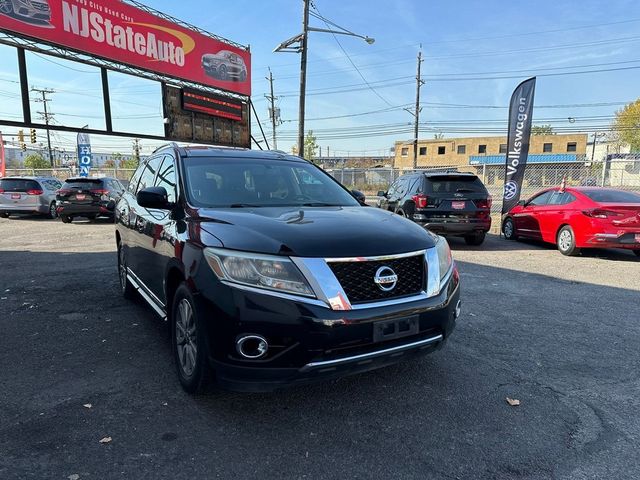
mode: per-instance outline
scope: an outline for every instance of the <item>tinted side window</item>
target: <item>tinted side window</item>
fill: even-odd
[[[547,205],[551,197],[555,192],[553,191],[547,191],[535,197],[529,202],[528,201],[528,205],[535,206]]]
[[[396,193],[396,192],[398,188],[399,182],[397,179],[389,188],[387,194],[390,196]]]
[[[166,155],[160,168],[155,182],[155,186],[162,187],[166,189],[168,196],[168,201],[175,204],[176,198],[176,176],[174,160],[170,155]]]
[[[145,163],[141,163],[136,170],[129,181],[128,190],[130,193],[135,194],[137,190],[137,186],[140,178],[145,167]]]
[[[140,178],[137,189],[136,188],[136,193],[141,190],[150,187],[154,185],[154,181],[156,174],[159,169],[161,161],[163,157],[156,157],[149,160]]]
[[[413,194],[417,193],[422,190],[421,189],[421,177],[418,177],[410,180],[410,186],[408,190],[408,193]]]

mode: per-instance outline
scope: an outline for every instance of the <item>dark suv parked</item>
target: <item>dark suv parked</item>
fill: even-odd
[[[408,218],[435,233],[451,236],[462,236],[469,245],[481,245],[491,226],[491,211],[492,199],[482,182],[475,174],[458,172],[440,172],[414,173],[400,177],[392,184],[387,192],[382,191],[377,194],[381,197],[379,207]]]
[[[213,377],[225,388],[244,391],[269,390],[282,386],[369,370],[439,348],[450,335],[460,311],[459,276],[445,240],[394,214],[360,205],[351,194],[325,172],[305,160],[282,153],[207,147],[179,147],[172,145],[159,149],[135,171],[128,189],[115,207],[119,276],[123,294],[128,298],[137,291],[161,317],[169,322],[179,381],[188,392],[198,391]]]
[[[67,179],[57,194],[57,212],[61,220],[65,223],[71,223],[75,217],[83,217],[93,220],[100,216],[113,216],[113,210],[108,207],[119,199],[125,189],[117,179],[105,177],[99,178],[78,177]]]

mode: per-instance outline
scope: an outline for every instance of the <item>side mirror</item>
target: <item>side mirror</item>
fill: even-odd
[[[526,206],[526,202],[525,200],[522,200],[518,201],[517,205],[520,206],[524,207]]]
[[[163,187],[148,187],[138,192],[136,197],[138,205],[144,208],[155,209],[169,209],[168,195],[166,189]]]
[[[351,190],[352,195],[353,195],[358,202],[362,205],[366,205],[366,196],[361,192],[357,190]]]
[[[382,191],[378,191],[377,196],[380,197],[385,197],[387,196],[387,192],[380,190]]]

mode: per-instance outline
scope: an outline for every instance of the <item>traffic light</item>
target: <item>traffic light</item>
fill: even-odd
[[[27,149],[27,147],[25,143],[23,142],[22,141],[21,146],[22,151],[26,151]]]
[[[37,142],[37,138],[36,131],[35,129],[31,129],[30,132],[30,139],[32,144],[34,144]]]
[[[18,129],[18,138],[20,144],[24,143],[24,132],[21,128],[19,131]]]

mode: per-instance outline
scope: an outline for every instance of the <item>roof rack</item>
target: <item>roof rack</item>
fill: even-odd
[[[156,148],[152,153],[153,154],[154,154],[160,150],[167,147],[172,147],[176,149],[180,148],[178,144],[175,142],[169,142],[171,143],[164,144]]]

